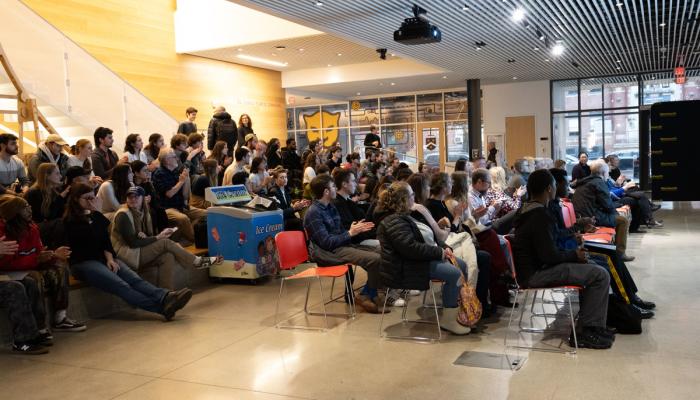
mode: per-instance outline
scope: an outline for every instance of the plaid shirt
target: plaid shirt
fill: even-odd
[[[175,194],[169,198],[166,196],[166,192],[173,188],[178,183],[180,174],[175,170],[171,171],[161,166],[155,170],[152,177],[152,181],[158,195],[162,207],[167,209],[172,208],[177,209],[181,211],[187,208],[185,202],[182,188]]]
[[[304,219],[304,227],[308,234],[311,241],[325,250],[332,251],[340,247],[351,244],[351,237],[349,231],[343,229],[339,213],[334,204],[324,205],[316,199],[306,212]]]

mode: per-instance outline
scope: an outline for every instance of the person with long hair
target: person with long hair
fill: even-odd
[[[205,209],[211,206],[211,203],[205,200],[205,188],[219,186],[219,178],[218,178],[220,167],[214,159],[208,159],[204,161],[203,166],[204,173],[196,178],[192,186],[192,190],[189,203],[191,207],[197,207],[195,208]]]
[[[159,198],[151,180],[151,172],[146,164],[139,160],[135,160],[131,165],[133,176],[133,181],[134,185],[143,188],[145,192],[145,196],[144,201],[148,204],[155,230],[157,234],[168,227],[168,219],[165,210],[162,206]]]
[[[440,327],[456,335],[462,335],[470,333],[470,328],[459,324],[457,320],[460,286],[460,278],[467,275],[466,263],[454,256],[451,249],[442,242],[438,241],[430,227],[410,216],[414,203],[414,194],[410,184],[399,181],[394,183],[381,195],[378,208],[387,214],[378,227],[378,237],[381,244],[381,261],[380,274],[385,285],[393,289],[428,290],[431,278],[444,281],[442,292],[443,313],[440,318]]]
[[[145,147],[145,151],[147,158],[146,164],[148,165],[150,171],[152,172],[160,166],[158,157],[161,149],[165,146],[164,137],[158,133],[154,133],[150,135],[148,140],[149,144]]]
[[[233,161],[233,157],[229,156],[228,145],[225,141],[217,141],[214,146],[210,154],[207,158],[215,160],[220,167],[220,170],[218,174],[218,182],[223,182],[223,177],[225,170]]]
[[[188,288],[172,291],[157,287],[144,280],[130,268],[118,259],[110,238],[109,226],[111,222],[98,211],[101,207],[99,199],[95,196],[90,185],[76,184],[71,188],[64,218],[65,240],[72,252],[69,259],[71,272],[76,278],[83,281],[96,288],[118,296],[132,306],[163,315],[167,321],[172,320],[176,312],[185,306],[192,297],[192,291]]]
[[[135,186],[128,190],[126,203],[115,214],[111,232],[111,241],[118,258],[135,270],[141,271],[154,263],[159,266],[157,286],[173,289],[176,285],[176,275],[183,275],[185,268],[206,268],[222,261],[221,257],[202,257],[194,255],[169,238],[176,231],[172,228],[167,228],[159,233],[155,232],[146,201],[144,200],[145,192],[141,187]]]
[[[126,202],[126,192],[133,184],[133,173],[129,164],[119,164],[114,168],[111,178],[103,183],[98,190],[97,196],[100,200],[102,205],[101,212],[111,219],[112,214],[120,208],[120,206]]]
[[[268,148],[266,153],[266,157],[269,169],[274,169],[278,166],[282,166],[282,161],[281,144],[279,138],[272,138],[268,144]]]
[[[31,207],[33,220],[37,223],[41,223],[61,218],[63,213],[66,198],[68,194],[68,188],[61,190],[62,184],[62,178],[57,165],[52,163],[44,163],[38,166],[36,180],[32,186],[25,195],[27,201]]]
[[[491,204],[500,203],[501,207],[495,214],[496,219],[501,217],[517,209],[521,206],[521,199],[526,193],[525,187],[520,187],[514,192],[512,196],[507,194],[505,191],[507,188],[506,174],[504,169],[499,166],[493,166],[488,170],[491,177],[491,184],[486,193],[485,198],[486,204]]]
[[[252,121],[249,115],[244,113],[240,117],[238,122],[237,135],[238,147],[242,146],[247,142],[245,138],[250,134],[254,134],[253,126],[252,125]],[[249,147],[249,150],[253,151],[255,147]]]
[[[125,145],[124,149],[125,153],[120,160],[120,162],[125,163],[130,163],[137,160],[147,163],[148,159],[146,154],[143,150],[143,142],[139,134],[129,134],[125,141]]]
[[[55,315],[50,319],[53,330],[60,331],[78,332],[86,330],[86,326],[71,319],[67,315],[69,296],[66,262],[71,254],[70,248],[63,246],[59,247],[54,251],[45,248],[41,240],[38,226],[32,221],[32,208],[25,200],[20,197],[8,195],[0,196],[0,237],[17,242],[18,246],[13,254],[0,257],[0,270],[24,273],[23,277],[19,279],[28,292],[37,292],[39,301],[34,304],[34,314],[39,331],[46,343],[52,340],[51,332],[46,325],[46,311],[44,305],[44,293],[48,297]]]
[[[411,211],[411,216],[431,227],[437,239],[444,242],[447,238],[450,232],[449,227],[441,227],[435,220],[430,213],[430,212],[424,205],[429,195],[430,189],[430,180],[426,174],[417,173],[411,175],[407,180],[407,182],[412,189],[414,194],[414,204]]]
[[[369,168],[366,174],[364,192],[370,194],[370,198],[376,200],[376,197],[372,197],[375,188],[380,181],[384,176],[386,172],[386,163],[378,161],[369,166]]]
[[[272,178],[267,171],[267,163],[263,157],[255,157],[252,161],[251,165],[250,176],[250,183],[252,192],[256,194],[266,194],[269,186],[272,182]]]
[[[451,212],[447,207],[445,199],[452,193],[453,181],[449,174],[443,172],[432,175],[430,182],[430,195],[425,204],[426,207],[430,212],[433,217],[438,223],[441,228],[449,228],[451,232],[461,232],[462,215],[464,210],[467,206],[465,202],[459,203]]]
[[[91,141],[87,139],[79,139],[71,148],[71,155],[69,156],[67,161],[68,167],[77,166],[87,169],[92,169],[92,165],[91,156],[93,152],[93,145]]]

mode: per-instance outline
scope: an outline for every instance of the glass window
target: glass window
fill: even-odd
[[[468,133],[467,121],[455,121],[453,122],[446,122],[446,132],[447,162],[454,162],[461,158],[469,158]]]
[[[604,119],[605,129],[605,155],[616,154],[620,159],[620,163],[619,167],[622,173],[629,178],[635,179],[639,179],[639,112],[632,113],[623,113],[607,114]]]
[[[423,158],[425,162],[431,165],[439,165],[440,159],[440,153],[439,149],[440,141],[440,127],[421,127],[423,141],[421,144],[423,152]]]
[[[397,157],[404,161],[413,163],[417,162],[416,135],[416,124],[400,124],[402,125],[381,126],[382,136],[386,139],[384,147],[394,151],[397,153]]]
[[[445,120],[467,120],[467,91],[461,91],[459,92],[448,92],[444,93],[445,109]]]
[[[399,123],[404,124],[413,123],[416,121],[415,116],[415,96],[410,96],[390,97],[382,98],[380,103],[381,125]]]
[[[364,141],[365,137],[370,131],[370,126],[365,127],[351,128],[350,132],[351,136],[351,146],[353,150],[361,154],[362,157],[364,157]],[[383,145],[386,145],[386,140],[384,136],[381,131],[378,131]]]
[[[295,136],[297,145],[298,152],[300,155],[304,153],[302,152],[307,149],[310,141],[309,139],[306,131],[297,131]],[[304,160],[302,160],[303,164]]]
[[[552,93],[551,95],[553,111],[561,111],[578,110],[578,80],[568,80],[566,81],[554,81],[552,85]]]
[[[553,159],[561,159],[567,161],[567,168],[570,174],[572,166],[577,162],[577,157],[579,149],[579,138],[580,134],[578,117],[578,113],[564,113],[553,115],[552,123],[553,131]]]
[[[589,113],[581,113],[580,129],[581,135],[581,151],[587,152],[590,160],[594,160],[599,158],[604,157],[603,140],[603,120],[602,113],[598,112],[593,112]]]
[[[330,147],[339,144],[343,150],[343,157],[349,152],[348,141],[348,129],[346,128],[323,130],[323,137],[326,147]]]
[[[676,84],[672,72],[656,74],[647,74],[642,76],[644,86],[643,89],[644,97],[643,101],[645,105],[659,102],[689,100],[695,100],[700,99],[700,78],[697,76],[700,72],[696,70],[686,71],[686,83],[682,84]]]
[[[293,130],[295,129],[294,122],[294,109],[292,108],[287,108],[286,111],[286,121],[287,129],[288,131]]]
[[[590,79],[581,80],[581,85],[580,89],[581,93],[580,99],[581,105],[581,109],[602,109],[603,100],[603,85],[600,79],[594,78],[588,78]]]
[[[613,108],[636,107],[639,105],[639,87],[636,76],[631,75],[629,76],[623,76],[607,78],[604,81],[604,108],[608,109]]]
[[[443,98],[442,93],[437,93],[435,94],[423,94],[417,95],[418,111],[418,122],[437,121],[443,121]]]
[[[349,115],[348,106],[347,102],[342,104],[328,105],[322,105],[321,108],[323,116],[323,128],[343,127],[347,127],[349,122]]]
[[[379,116],[378,99],[374,98],[375,99],[354,100],[350,102],[351,126],[362,126],[379,125]]]
[[[304,107],[295,109],[296,115],[296,122],[297,130],[318,129],[320,128],[320,106],[315,106],[313,107]]]

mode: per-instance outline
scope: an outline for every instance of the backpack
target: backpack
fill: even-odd
[[[238,134],[234,120],[228,119],[217,121],[215,129],[217,140],[221,140],[229,142],[230,139],[233,139],[234,144],[237,139]]]
[[[474,327],[482,317],[482,305],[476,295],[475,289],[464,276],[455,259],[451,259],[450,262],[460,271],[461,277],[459,282],[460,284],[460,289],[458,299],[458,305],[457,322],[463,326]]]
[[[633,305],[626,302],[616,295],[610,295],[609,298],[607,318],[607,325],[616,328],[619,334],[642,334],[642,327],[641,323],[642,319],[640,313]]]

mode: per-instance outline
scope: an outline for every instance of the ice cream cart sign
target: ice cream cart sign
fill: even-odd
[[[228,186],[210,187],[205,189],[205,199],[215,205],[221,205],[245,202],[251,201],[251,196],[244,185],[232,185]]]

